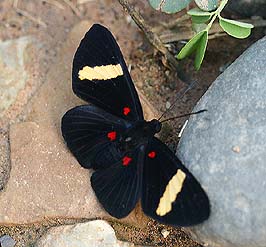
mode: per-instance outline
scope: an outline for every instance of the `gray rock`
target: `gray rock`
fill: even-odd
[[[9,235],[4,235],[0,237],[0,246],[3,247],[11,247],[15,246],[16,242],[16,241],[12,239]]]
[[[216,80],[199,102],[194,111],[207,108],[207,112],[192,117],[184,131],[178,149],[178,155],[183,162],[199,180],[209,196],[211,204],[211,217],[201,225],[191,228],[192,237],[213,247],[266,247],[266,241],[266,123],[266,36],[246,51],[220,76]]]
[[[228,3],[227,10],[229,10],[239,14],[243,16],[251,17],[252,16],[259,16],[266,17],[266,0],[251,0],[253,1],[247,0],[239,0],[237,1],[229,1]]]
[[[80,224],[62,226],[51,228],[46,235],[45,235],[36,243],[35,247],[60,247],[58,246],[71,247],[73,246],[78,247],[132,247],[135,245],[130,243],[122,242],[117,240],[113,228],[106,222],[102,220],[97,220],[84,223],[78,223]]]
[[[25,85],[27,77],[27,73],[24,67],[25,63],[25,50],[28,44],[32,42],[33,38],[29,36],[25,36],[17,39],[4,41],[0,42],[0,72],[1,70],[0,79],[0,117],[7,108],[15,101],[17,96],[21,89],[23,89]]]

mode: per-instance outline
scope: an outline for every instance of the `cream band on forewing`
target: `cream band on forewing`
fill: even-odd
[[[88,79],[89,80],[106,80],[115,78],[119,76],[123,75],[123,71],[121,66],[120,64],[114,65],[110,65],[97,66],[93,67],[86,66],[81,69],[78,74],[80,80]]]
[[[183,184],[186,177],[186,175],[182,170],[178,169],[177,172],[171,179],[166,187],[166,188],[161,198],[158,206],[156,212],[157,215],[162,216],[166,215],[167,213],[171,211],[172,207],[172,203],[176,200],[177,195],[179,194],[182,189]]]

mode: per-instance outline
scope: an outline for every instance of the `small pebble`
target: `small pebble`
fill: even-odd
[[[167,77],[170,75],[170,71],[168,70],[167,71],[166,69],[165,74]]]
[[[128,24],[132,22],[132,19],[130,15],[127,15],[126,17],[126,21]]]
[[[171,104],[168,100],[166,103],[166,109],[169,109],[171,106]]]
[[[240,147],[239,146],[235,146],[231,149],[236,153],[240,153]]]
[[[164,238],[168,238],[167,237],[170,233],[168,230],[164,229],[161,231],[161,235],[162,234]]]
[[[8,235],[4,235],[0,237],[0,246],[3,247],[11,247],[15,246],[16,243],[15,240]]]

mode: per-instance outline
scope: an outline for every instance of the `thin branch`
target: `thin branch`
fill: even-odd
[[[161,22],[161,24],[164,28],[171,29],[178,26],[183,26],[185,22],[191,19],[191,16],[187,14],[185,14],[180,17],[174,20],[167,22]]]
[[[79,10],[75,5],[76,4],[74,4],[69,0],[63,0],[72,10],[77,16],[81,18],[82,16],[81,12]]]
[[[85,3],[96,1],[94,0],[77,0],[77,5],[78,5],[87,4]]]
[[[26,11],[23,10],[18,7],[18,1],[20,0],[14,0],[13,3],[13,7],[17,13],[21,15],[38,24],[41,26],[45,27],[46,28],[47,26],[48,25],[39,18],[37,18],[32,15]]]
[[[223,37],[228,35],[224,32],[220,32],[222,33],[216,33],[208,35],[208,38],[209,40],[218,38]]]
[[[58,8],[64,10],[65,9],[63,5],[59,2],[55,0],[42,0],[42,2],[45,2]]]
[[[127,0],[118,0],[119,2],[128,13],[135,22],[144,33],[147,38],[152,45],[166,57],[166,59],[173,69],[176,70],[180,79],[187,83],[190,83],[190,79],[186,76],[180,67],[180,65],[178,61],[168,50],[164,45],[156,33],[153,32],[151,27],[146,23],[144,19],[134,8],[134,7],[129,4]]]

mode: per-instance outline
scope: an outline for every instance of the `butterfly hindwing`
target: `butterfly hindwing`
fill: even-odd
[[[143,120],[143,115],[142,108],[138,96],[119,47],[111,33],[108,29],[98,24],[94,24],[82,40],[77,50],[73,60],[72,81],[73,90],[75,94],[84,100],[90,102],[115,115],[130,120]]]
[[[70,110],[63,116],[61,125],[62,133],[68,147],[80,163],[84,168],[92,168],[97,169],[105,167],[106,164],[98,158],[100,156],[104,161],[104,157],[110,159],[116,159],[117,153],[117,141],[119,137],[126,129],[130,128],[131,124],[125,120],[117,117],[93,105],[82,105],[74,108]]]
[[[91,178],[91,184],[94,191],[99,201],[106,211],[111,215],[117,218],[122,218],[128,215],[134,208],[136,204],[140,197],[142,177],[142,167],[144,155],[144,145],[141,145],[129,154],[122,154],[121,152],[121,157],[114,163],[106,169],[101,169],[94,172]],[[106,162],[110,162],[107,159]]]
[[[143,174],[142,197],[142,207],[145,214],[162,223],[178,226],[188,226],[200,223],[208,218],[210,211],[209,201],[207,196],[201,186],[189,171],[184,167],[180,161],[169,149],[166,145],[156,138],[154,136],[148,145],[144,163]]]

